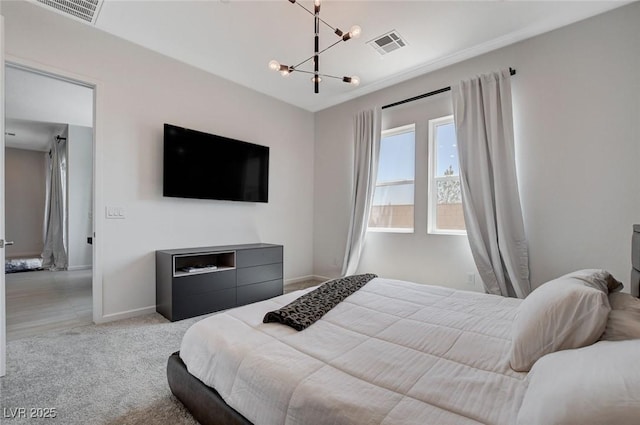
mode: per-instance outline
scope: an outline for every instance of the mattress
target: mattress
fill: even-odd
[[[212,316],[195,324],[186,332],[181,345],[180,355],[190,373],[207,385],[216,389],[224,401],[255,425],[300,424],[322,423],[343,424],[514,424],[526,388],[525,373],[514,372],[509,365],[511,328],[520,300],[394,280],[376,278],[338,305],[310,327],[300,332],[280,324],[262,323],[265,312],[284,306],[306,291],[300,291]]]

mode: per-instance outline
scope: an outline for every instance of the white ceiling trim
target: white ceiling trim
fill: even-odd
[[[313,98],[308,95],[308,84],[304,78],[283,80],[266,69],[269,59],[294,51],[307,51],[302,37],[291,37],[291,34],[306,34],[305,29],[285,0],[248,2],[178,0],[166,1],[102,1],[96,28],[229,81],[311,112],[316,112],[460,62],[625,5],[632,1],[521,2],[517,1],[492,2],[366,1],[342,1],[341,8],[331,8],[330,16],[350,22],[362,19],[358,24],[371,33],[383,33],[390,30],[387,25],[399,31],[407,40],[410,49],[399,50],[393,58],[378,62],[362,42],[363,51],[356,49],[356,42],[333,52],[322,62],[327,69],[351,61],[353,74],[358,75],[363,83],[358,87],[323,86],[322,94]],[[236,31],[236,22],[244,22],[245,30],[234,33],[234,37],[218,44],[212,41],[224,39],[229,32]],[[175,19],[169,29],[161,24],[168,19]],[[288,26],[268,24],[282,21],[286,16]],[[49,8],[36,0],[27,0],[42,7]],[[518,66],[514,63],[497,66]],[[478,73],[489,71],[479,68]],[[272,56],[266,50],[274,51]]]
[[[347,92],[335,96],[327,101],[316,104],[314,108],[310,108],[310,112],[317,112],[322,110],[409,80],[493,51],[571,24],[587,18],[591,15],[558,23],[550,19],[530,26],[521,30],[460,51],[433,61],[428,62],[408,70],[366,85],[353,92]],[[611,9],[611,7],[603,7],[601,13]],[[624,3],[618,3],[615,7],[633,2],[629,1]],[[478,70],[478,73],[488,72],[494,70]],[[430,90],[439,88],[425,88],[425,92]],[[513,64],[504,64],[505,68]],[[389,102],[399,101],[403,99],[397,99]]]

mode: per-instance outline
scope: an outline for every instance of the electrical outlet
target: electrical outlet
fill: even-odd
[[[475,286],[475,273],[472,272],[468,272],[467,275],[467,279],[466,281],[467,285],[471,286]]]

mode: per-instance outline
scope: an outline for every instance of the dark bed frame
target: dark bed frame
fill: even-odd
[[[172,392],[184,405],[201,425],[254,425],[226,403],[216,390],[206,385],[189,373],[178,352],[169,357],[167,368],[168,381]],[[632,248],[632,265],[630,291],[636,297],[640,297],[640,224],[633,225]]]
[[[167,368],[167,375],[170,388],[172,392],[184,405],[198,422],[203,425],[253,425],[249,421],[227,404],[220,396],[216,390],[206,385],[189,373],[183,361],[179,356],[179,351],[169,357]]]

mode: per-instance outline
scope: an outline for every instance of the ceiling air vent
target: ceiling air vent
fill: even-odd
[[[104,0],[35,0],[40,4],[54,9],[60,13],[87,22],[94,24],[97,18],[99,10]]]
[[[395,30],[393,30],[366,43],[368,44],[381,55],[385,55],[391,52],[406,46],[407,44]]]

